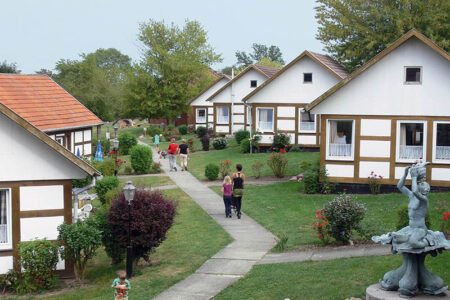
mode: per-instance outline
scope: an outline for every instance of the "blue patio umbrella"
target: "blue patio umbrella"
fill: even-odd
[[[80,158],[81,158],[80,149],[79,147],[77,150],[76,156]]]
[[[101,162],[103,161],[103,156],[101,144],[101,141],[98,141],[98,143],[95,155],[94,161]]]

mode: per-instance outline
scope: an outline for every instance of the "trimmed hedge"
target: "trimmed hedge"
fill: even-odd
[[[152,152],[150,148],[146,146],[140,145],[136,145],[131,148],[130,153],[131,161],[131,165],[134,170],[137,174],[146,174],[150,172],[150,168],[152,163]]]
[[[104,203],[105,205],[106,200],[105,196],[107,192],[113,189],[118,187],[120,182],[118,178],[114,176],[107,176],[102,179],[97,181],[96,183],[95,190],[99,199],[103,205]]]
[[[205,168],[205,176],[210,180],[215,180],[218,178],[219,174],[219,170],[220,170],[219,166],[213,163],[209,163]]]
[[[133,134],[129,132],[124,132],[118,137],[119,143],[119,149],[124,155],[128,155],[129,151],[133,146],[137,145],[137,137]]]

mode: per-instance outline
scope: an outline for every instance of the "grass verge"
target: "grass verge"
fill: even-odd
[[[122,187],[126,185],[127,181],[131,180],[134,186],[138,188],[155,187],[160,186],[171,185],[175,185],[175,183],[167,176],[141,176],[139,177],[123,177],[119,178],[120,183],[120,187]]]

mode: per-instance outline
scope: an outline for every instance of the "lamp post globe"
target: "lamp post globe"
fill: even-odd
[[[119,128],[117,124],[112,128],[114,128],[115,136],[116,137],[117,137],[117,133]]]
[[[114,175],[117,176],[118,172],[118,153],[119,145],[119,141],[116,137],[113,141],[113,146],[115,154],[115,168]]]
[[[132,181],[128,181],[124,188],[123,189],[124,196],[126,200],[128,203],[128,228],[127,249],[127,253],[126,270],[128,278],[131,278],[132,276],[133,269],[132,265],[133,261],[132,253],[131,236],[131,203],[133,200],[135,195],[136,189],[136,187],[132,185]]]
[[[113,146],[115,150],[118,150],[119,146],[119,141],[116,137],[113,141]]]

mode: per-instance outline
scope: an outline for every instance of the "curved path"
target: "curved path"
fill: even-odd
[[[196,272],[155,297],[159,300],[168,299],[210,299],[231,284],[249,272],[253,265],[259,262],[264,256],[276,243],[276,237],[244,213],[239,221],[235,216],[231,219],[224,217],[224,206],[222,198],[188,172],[181,172],[179,167],[177,172],[169,172],[169,158],[161,160],[161,167],[176,184],[198,204],[231,235],[234,241],[204,263]],[[158,156],[154,150],[154,161],[159,161]]]

